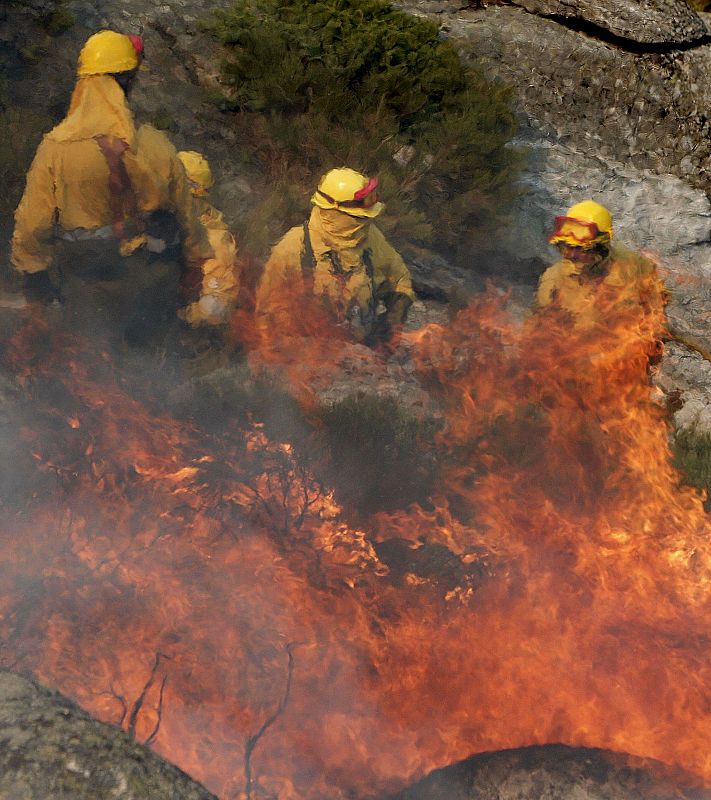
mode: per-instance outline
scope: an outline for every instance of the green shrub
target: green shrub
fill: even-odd
[[[417,417],[394,398],[369,395],[347,397],[319,413],[326,456],[321,476],[326,484],[334,487],[337,499],[351,508],[367,513],[383,509],[400,508],[414,501],[421,501],[430,493],[436,474],[436,462],[432,447],[423,447],[423,442],[430,442],[438,426],[434,419]]]
[[[43,19],[43,24],[45,29],[50,36],[58,36],[70,28],[75,24],[76,20],[72,12],[65,6],[63,2],[60,2],[57,7]]]
[[[151,121],[152,121],[153,126],[159,130],[168,131],[174,127],[175,123],[173,115],[169,111],[162,109],[156,113]]]
[[[48,52],[45,46],[39,42],[22,48],[18,52],[21,59],[30,64],[35,64],[45,57]]]
[[[225,46],[224,77],[230,88],[219,107],[236,112],[234,120],[240,134],[245,164],[255,167],[255,183],[264,187],[245,222],[245,231],[261,231],[256,240],[247,235],[246,242],[259,252],[308,211],[308,199],[320,174],[342,164],[378,176],[389,213],[382,219],[383,227],[401,246],[409,242],[467,255],[487,238],[515,195],[514,182],[522,162],[521,152],[507,145],[516,128],[508,90],[465,68],[453,46],[440,40],[436,25],[407,15],[378,0],[238,0],[230,10],[218,12],[208,26]]]
[[[695,488],[705,490],[711,494],[711,433],[699,433],[693,430],[681,430],[676,433],[672,445],[675,466],[681,473],[684,483]]]

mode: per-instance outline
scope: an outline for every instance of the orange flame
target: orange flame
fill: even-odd
[[[270,442],[260,425],[243,431],[227,420],[219,436],[146,409],[115,380],[108,360],[59,337],[48,343],[36,321],[11,342],[6,355],[33,413],[16,445],[34,453],[41,492],[18,508],[2,506],[3,591],[0,597],[0,634],[6,667],[29,669],[101,718],[123,727],[225,798],[336,798],[393,791],[429,770],[480,751],[551,742],[609,748],[680,765],[711,785],[711,676],[709,670],[711,563],[709,528],[699,496],[682,486],[671,464],[663,412],[653,400],[646,371],[662,327],[660,318],[611,308],[604,325],[580,332],[552,311],[517,327],[508,318],[499,299],[489,295],[461,314],[449,330],[434,326],[407,337],[423,379],[446,413],[447,425],[434,444],[443,465],[435,494],[428,502],[355,525],[289,442]],[[327,330],[264,348],[307,400],[315,381],[331,374],[350,346]],[[403,558],[399,567],[382,546],[395,541]]]

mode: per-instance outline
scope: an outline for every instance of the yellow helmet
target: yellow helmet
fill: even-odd
[[[378,178],[370,178],[349,168],[344,167],[331,170],[322,177],[317,190],[311,198],[312,203],[322,209],[335,209],[356,217],[367,217],[372,218],[380,214],[384,207],[383,203],[378,201],[376,191],[378,184]]]
[[[591,249],[597,245],[609,242],[613,236],[612,225],[612,218],[608,209],[592,200],[585,200],[570,207],[564,216],[555,217],[555,229],[548,241],[553,245],[561,243],[584,249]]]
[[[191,185],[191,191],[196,196],[207,196],[209,190],[212,186],[214,182],[213,176],[207,159],[201,154],[195,151],[181,151],[177,153],[185,169],[189,181]]]
[[[142,41],[139,36],[133,37],[108,30],[91,35],[84,45],[79,56],[77,70],[77,75],[81,77],[100,74],[112,74],[130,71],[139,67],[142,53]]]

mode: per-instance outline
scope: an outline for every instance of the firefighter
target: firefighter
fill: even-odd
[[[79,54],[76,83],[67,115],[41,142],[27,176],[25,191],[15,214],[11,259],[14,269],[24,277],[24,291],[29,300],[57,300],[62,293],[70,323],[90,330],[92,325],[123,328],[124,338],[141,340],[142,331],[177,309],[180,274],[193,269],[199,271],[213,254],[178,153],[165,135],[147,124],[136,129],[127,99],[143,59],[142,38],[105,30],[90,36]]]
[[[227,322],[230,310],[234,306],[239,290],[239,275],[236,255],[237,247],[234,237],[223,220],[223,215],[209,203],[209,190],[214,182],[209,163],[203,155],[194,151],[182,151],[177,154],[185,169],[201,222],[208,234],[215,256],[202,264],[200,299],[191,303],[179,313],[181,318],[194,325],[205,324],[221,324]]]
[[[291,320],[300,313],[299,299],[311,294],[322,302],[336,323],[345,327],[356,341],[372,344],[390,339],[402,326],[414,297],[409,271],[400,255],[393,248],[373,222],[385,206],[377,197],[378,180],[344,167],[331,170],[322,177],[311,201],[313,208],[308,221],[288,231],[273,248],[257,287],[256,310],[259,324],[280,331],[287,320]]]
[[[585,200],[570,207],[564,216],[556,217],[554,230],[548,241],[559,249],[561,259],[542,274],[538,285],[536,301],[539,308],[558,307],[570,313],[576,328],[588,328],[602,322],[612,308],[633,304],[650,310],[662,308],[666,300],[665,290],[652,261],[638,254],[612,244],[613,233],[612,218],[608,209],[592,200]]]

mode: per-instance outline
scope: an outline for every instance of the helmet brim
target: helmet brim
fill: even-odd
[[[343,207],[338,204],[327,199],[318,191],[311,196],[311,203],[320,208],[326,210],[336,210],[347,215],[360,218],[373,218],[379,215],[385,209],[385,204],[379,201],[369,207],[353,206]]]
[[[373,218],[379,215],[385,209],[385,203],[378,201],[369,208],[359,207],[338,208],[338,210],[351,216],[365,218]]]

